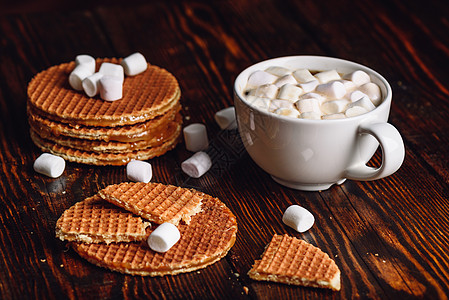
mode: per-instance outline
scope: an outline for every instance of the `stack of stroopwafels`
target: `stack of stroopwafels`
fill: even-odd
[[[142,73],[135,76],[126,77],[123,84],[123,98],[112,102],[103,100],[98,96],[92,98],[87,96],[81,91],[77,91],[70,87],[68,78],[70,73],[75,67],[75,62],[70,62],[51,67],[37,74],[29,83],[27,92],[28,96],[27,107],[31,138],[42,151],[58,155],[69,161],[94,165],[123,165],[133,159],[143,160],[162,155],[176,146],[180,136],[182,123],[179,85],[175,77],[164,69],[148,64],[148,68]],[[121,59],[96,59],[97,70],[102,62],[120,63]]]
[[[219,199],[194,190],[156,183],[123,183],[121,184],[108,186],[96,195],[74,205],[65,211],[56,223],[56,235],[62,240],[70,241],[73,248],[79,255],[95,265],[126,274],[148,276],[159,276],[189,272],[208,266],[224,257],[235,242],[237,229],[236,217]],[[146,241],[150,233],[158,224],[153,222],[170,222],[177,225],[181,235],[180,240],[166,252],[162,253],[151,250]],[[146,218],[153,219],[151,229]]]

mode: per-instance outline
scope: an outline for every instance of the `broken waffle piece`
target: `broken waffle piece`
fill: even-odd
[[[271,241],[267,246],[260,260],[256,260],[252,268],[248,273],[249,277],[255,280],[279,282],[287,284],[323,288],[328,288],[337,291],[341,289],[340,278],[340,270],[334,261],[325,253],[320,249],[302,240],[286,235],[274,235]]]
[[[104,243],[145,241],[148,237],[151,226],[150,222],[145,221],[140,217],[132,214],[103,200],[98,194],[76,203],[65,211],[58,220],[56,224],[56,237],[64,241],[72,241],[88,243]]]
[[[201,211],[201,205],[202,199],[201,194],[188,189],[159,183],[142,183],[144,182],[128,183],[127,182],[109,186],[104,189],[99,191],[99,195],[107,201],[157,224],[161,224],[167,222],[177,225],[182,220],[187,224],[189,224],[191,217]]]

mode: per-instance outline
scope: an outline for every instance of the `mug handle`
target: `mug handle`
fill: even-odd
[[[359,126],[359,134],[369,134],[376,138],[380,145],[382,150],[382,165],[378,168],[368,167],[364,162],[361,161],[349,167],[346,171],[346,179],[365,180],[374,180],[383,178],[392,174],[398,170],[404,161],[405,153],[404,143],[400,134],[394,126],[388,123],[374,123],[372,124],[363,124]]]

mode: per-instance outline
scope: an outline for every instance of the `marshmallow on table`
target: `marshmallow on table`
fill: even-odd
[[[82,81],[82,86],[84,91],[89,97],[93,97],[99,93],[100,89],[100,80],[103,76],[103,74],[98,72],[89,76]]]
[[[369,82],[370,82],[370,76],[365,72],[361,70],[357,70],[355,71],[347,74],[343,76],[343,78],[352,81],[356,86],[360,86]]]
[[[121,65],[123,66],[125,74],[129,76],[134,76],[143,72],[147,69],[148,65],[146,60],[144,56],[140,53],[137,52],[127,57],[122,60]]]
[[[382,100],[381,96],[381,92],[380,88],[377,84],[370,82],[359,87],[359,90],[367,95],[370,99],[376,106],[380,104]]]
[[[339,81],[332,81],[325,83],[321,84],[316,87],[316,91],[323,94],[324,95],[331,98],[338,99],[342,98],[346,93],[346,89],[343,83]]]
[[[88,67],[92,74],[93,73],[95,72],[96,64],[95,58],[89,55],[77,55],[75,59],[75,62],[76,66],[80,65],[84,65]]]
[[[274,75],[264,71],[259,70],[254,72],[248,77],[247,86],[258,86],[273,83],[278,77]]]
[[[39,173],[45,175],[49,177],[56,178],[60,176],[64,172],[65,166],[65,160],[58,156],[53,155],[49,153],[43,153],[36,159],[33,165],[34,170]]]
[[[281,77],[291,73],[291,71],[290,69],[278,66],[272,66],[265,69],[265,72],[272,74],[276,76]]]
[[[148,244],[151,249],[157,252],[162,252],[160,253],[166,252],[173,246],[178,242],[181,236],[179,231],[177,227],[170,223],[162,223],[152,232],[148,238]]]
[[[77,66],[76,66],[69,76],[69,83],[72,88],[76,90],[81,91],[83,90],[82,83],[83,80],[88,77],[92,75],[93,73],[90,66],[86,64],[81,64]]]
[[[281,87],[286,84],[292,84],[296,85],[297,83],[296,79],[290,74],[289,74],[281,77],[273,83],[278,87]]]
[[[229,130],[236,129],[237,127],[235,111],[234,105],[230,107],[226,108],[219,111],[215,113],[214,117],[217,123],[222,130],[226,129]]]
[[[278,92],[278,88],[276,85],[272,84],[265,84],[267,85],[262,85],[257,88],[254,95],[258,97],[271,98],[275,98]]]
[[[341,99],[337,100],[327,101],[321,104],[321,109],[323,113],[328,114],[332,114],[339,113],[345,111],[349,101],[345,99]]]
[[[132,181],[137,182],[142,182],[147,183],[151,181],[152,177],[152,167],[150,163],[142,161],[136,160],[132,160],[127,164],[126,168],[127,178]]]
[[[196,178],[198,178],[205,174],[210,168],[212,166],[212,162],[210,158],[207,153],[200,151],[196,153],[193,156],[181,163],[181,167],[182,171],[191,177]]]
[[[101,65],[98,72],[104,75],[105,76],[113,76],[118,78],[121,79],[122,83],[124,80],[124,69],[122,65],[111,63],[105,62],[101,64]]]
[[[185,142],[186,149],[190,151],[195,152],[206,149],[208,146],[208,140],[206,128],[207,127],[203,124],[198,123],[194,123],[187,126],[183,129],[183,134]]]
[[[100,97],[104,100],[109,101],[115,101],[121,99],[123,96],[123,80],[118,77],[114,76],[104,75],[99,80]]]
[[[293,84],[284,84],[279,90],[278,97],[276,98],[284,100],[289,100],[293,102],[295,102],[303,92],[302,88],[299,87]]]
[[[284,212],[282,220],[287,226],[291,227],[297,231],[301,233],[306,231],[310,229],[313,225],[315,220],[314,216],[306,209],[298,205],[291,205]]]
[[[321,84],[326,83],[331,81],[340,80],[341,78],[337,71],[334,68],[333,70],[323,71],[315,74],[314,77],[319,80],[319,81]]]

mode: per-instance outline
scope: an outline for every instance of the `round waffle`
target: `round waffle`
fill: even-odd
[[[95,265],[126,274],[146,276],[155,276],[172,275],[192,271],[203,268],[216,262],[226,255],[235,242],[237,229],[236,218],[228,208],[217,198],[195,191],[196,195],[202,197],[202,211],[194,215],[188,225],[182,222],[177,226],[181,234],[181,238],[171,249],[164,253],[159,253],[150,249],[146,243],[126,243],[96,244],[72,243],[72,247],[79,255]]]

